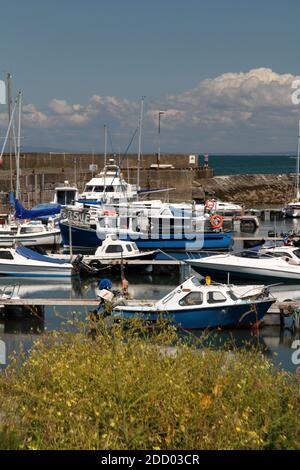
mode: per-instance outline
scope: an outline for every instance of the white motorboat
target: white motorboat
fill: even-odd
[[[155,321],[162,317],[169,320],[174,324],[186,328],[235,327],[257,325],[263,318],[265,314],[275,300],[264,286],[238,286],[223,284],[206,283],[194,276],[177,287],[159,301],[124,301],[124,305],[115,306],[112,313],[113,318],[122,319],[140,318],[149,321]]]
[[[5,225],[0,228],[0,247],[11,247],[16,243],[20,243],[25,246],[51,246],[60,244],[61,240],[60,231],[59,227],[55,227],[54,223],[49,223],[48,225],[44,225],[41,221],[30,221],[30,222],[19,224],[14,223]]]
[[[0,249],[0,275],[10,276],[25,277],[69,277],[76,274],[73,268],[72,264],[68,263],[64,260],[45,256],[38,253],[23,246],[18,246],[15,248],[4,248]]]
[[[96,267],[102,264],[102,262],[114,260],[137,260],[154,259],[158,252],[157,250],[147,251],[141,252],[138,248],[135,242],[121,240],[115,236],[111,235],[107,235],[106,238],[101,245],[96,250],[95,255],[85,255],[82,260],[82,261],[90,266]]]
[[[266,248],[260,251],[243,251],[239,253],[232,253],[209,256],[198,259],[189,259],[185,260],[187,264],[191,265],[194,270],[203,275],[211,275],[234,278],[247,278],[277,280],[281,280],[287,282],[295,281],[300,282],[300,250],[295,247],[280,247],[276,248]]]
[[[125,181],[121,173],[120,168],[116,163],[114,159],[109,159],[108,163],[100,173],[94,177],[87,183],[83,192],[78,197],[78,201],[81,203],[87,203],[96,204],[105,202],[108,203],[118,203],[124,201],[137,200],[137,190],[136,186],[130,184]]]
[[[205,210],[209,211],[211,213],[217,213],[223,216],[241,216],[243,212],[243,208],[239,205],[234,203],[229,202],[225,202],[215,198],[211,198],[206,201],[205,204],[196,204],[195,207],[196,210],[204,211]]]
[[[291,202],[287,204],[284,208],[282,212],[284,217],[293,218],[299,218],[300,216],[300,201],[298,200],[293,201],[295,202]]]

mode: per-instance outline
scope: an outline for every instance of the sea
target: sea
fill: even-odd
[[[289,173],[295,173],[296,169],[296,154],[291,153],[291,154],[243,154],[228,155],[230,154],[209,155],[209,165],[214,171],[215,176],[242,174],[269,174],[274,173],[278,174]],[[199,163],[203,165],[204,159],[200,156]]]

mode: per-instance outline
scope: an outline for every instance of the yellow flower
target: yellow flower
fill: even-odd
[[[208,395],[203,395],[203,396],[200,401],[201,406],[205,409],[211,406],[212,402],[212,400],[210,396]]]

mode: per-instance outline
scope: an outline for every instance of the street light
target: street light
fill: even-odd
[[[163,111],[159,111],[158,114],[158,146],[157,163],[159,169],[160,161],[160,153],[161,155],[160,146],[160,139],[161,121],[161,115],[165,114],[164,113]]]

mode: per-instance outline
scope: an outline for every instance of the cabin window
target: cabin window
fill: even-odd
[[[238,299],[238,298],[234,293],[233,291],[227,291],[227,293],[233,301],[237,301]]]
[[[126,245],[128,251],[131,252],[132,252],[132,246],[129,244]]]
[[[92,192],[94,187],[95,186],[89,185],[88,184],[85,188],[85,191],[88,192]]]
[[[226,298],[221,292],[217,291],[209,291],[207,295],[207,302],[211,304],[218,303],[222,303],[226,301]]]
[[[39,233],[42,231],[41,228],[42,227],[37,227],[31,226],[33,227],[21,227],[20,232],[20,234],[24,234]]]
[[[102,186],[95,186],[94,188],[94,192],[101,192],[101,194],[104,190],[104,187]]]
[[[299,259],[300,257],[300,250],[298,249],[293,251],[294,255],[296,255]]]
[[[120,245],[110,245],[112,246],[108,246],[106,250],[106,253],[122,253],[123,251],[123,247]]]
[[[179,305],[184,306],[197,305],[201,305],[203,302],[203,294],[200,292],[191,292],[188,294],[183,298],[179,301]]]
[[[14,260],[12,259],[14,259],[10,251],[0,251],[0,259]]]
[[[286,257],[292,259],[292,257],[289,253],[283,252],[274,252],[270,253],[272,255],[270,256],[279,257]]]
[[[114,192],[114,187],[112,186],[106,186],[105,188],[105,192],[109,192],[107,193],[111,192]]]

